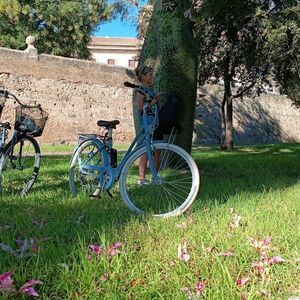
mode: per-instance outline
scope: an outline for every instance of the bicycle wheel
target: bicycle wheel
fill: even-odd
[[[165,217],[179,215],[188,209],[196,198],[199,189],[200,179],[198,169],[192,157],[184,150],[176,145],[164,143],[154,143],[155,155],[158,155],[158,173],[160,180],[156,183],[148,167],[146,170],[146,184],[142,184],[138,181],[139,165],[139,160],[141,156],[146,154],[146,146],[139,149],[130,156],[122,168],[120,179],[120,193],[123,200],[129,208],[138,213],[148,213],[155,216]]]
[[[38,175],[40,164],[40,159],[41,155],[39,146],[36,140],[32,137],[25,135],[19,135],[15,144],[10,141],[4,150],[3,154],[0,159],[0,172],[1,176],[0,187],[0,194],[18,194],[23,195],[27,193],[33,185]]]
[[[86,170],[82,167],[86,165],[93,166],[102,166],[108,161],[104,153],[105,151],[96,143],[92,140],[87,140],[81,144],[75,152],[71,161],[71,165],[69,173],[69,182],[70,190],[73,195],[82,194],[93,196],[98,196],[101,192],[101,186],[98,178],[99,170]]]

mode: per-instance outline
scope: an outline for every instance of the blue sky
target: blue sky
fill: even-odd
[[[138,10],[136,7],[133,7],[130,12],[131,16],[131,20],[125,21],[121,21],[120,18],[117,19],[107,23],[101,24],[99,29],[95,30],[93,34],[93,36],[101,36],[122,37],[136,37],[137,35],[136,25],[134,21],[136,21]],[[149,1],[145,0],[142,0],[138,1],[141,5],[144,5]],[[111,2],[115,2],[112,0],[108,1]]]
[[[102,36],[121,37],[136,37],[137,33],[136,29],[136,25],[129,21],[125,22],[123,22],[119,19],[115,19],[117,20],[114,20],[109,23],[102,24],[99,29],[94,32],[92,36]]]

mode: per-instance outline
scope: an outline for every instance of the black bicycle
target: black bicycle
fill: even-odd
[[[43,110],[40,105],[31,106],[21,103],[17,97],[11,93],[5,90],[0,90],[0,117],[7,99],[13,99],[18,105],[15,109],[15,119],[14,128],[10,137],[8,138],[11,125],[9,122],[0,123],[0,195],[13,194],[25,195],[33,185],[38,175],[41,155],[39,145],[35,138],[41,136],[49,114]]]

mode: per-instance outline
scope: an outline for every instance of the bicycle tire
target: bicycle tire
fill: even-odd
[[[5,147],[0,159],[0,194],[4,195],[7,194],[14,194],[25,195],[32,187],[37,177],[39,172],[41,155],[39,146],[37,142],[33,137],[26,135],[19,135],[15,143],[11,141]]]
[[[149,167],[146,172],[146,178],[150,179],[147,184],[141,185],[138,182],[138,159],[147,151],[145,146],[138,149],[130,156],[122,168],[119,185],[121,196],[126,206],[138,214],[147,213],[157,217],[167,217],[179,215],[186,211],[193,203],[197,196],[200,184],[200,178],[198,169],[196,164],[190,155],[183,149],[175,145],[166,143],[154,143],[154,149],[160,154],[158,173],[161,179],[161,183],[150,181],[152,176]]]
[[[69,185],[71,193],[75,196],[78,194],[83,194],[93,196],[98,196],[101,192],[101,187],[99,181],[96,177],[99,173],[97,170],[93,171],[89,171],[91,175],[93,173],[95,176],[84,174],[81,167],[83,165],[102,166],[108,164],[108,159],[106,153],[103,146],[97,142],[91,139],[89,139],[81,143],[74,153],[72,158],[71,163],[69,174]]]

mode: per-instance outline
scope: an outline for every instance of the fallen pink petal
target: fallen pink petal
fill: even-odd
[[[121,252],[118,248],[120,248],[122,245],[122,243],[118,242],[116,242],[112,244],[111,248],[108,248],[108,257],[110,261],[111,261],[114,256],[120,253],[124,253],[125,252]]]
[[[269,258],[268,261],[270,264],[277,264],[282,263],[287,261],[283,258],[279,256],[274,256],[276,257]]]
[[[248,283],[250,279],[248,278],[238,278],[235,283],[236,283],[236,285],[240,287],[244,286]]]
[[[218,253],[218,257],[219,256],[227,257],[234,256],[234,253],[229,251],[225,252],[222,252]]]
[[[204,283],[200,281],[201,282],[198,282],[195,289],[195,293],[198,295],[200,295],[204,289],[205,288],[205,284]]]
[[[188,255],[187,247],[187,243],[186,240],[182,246],[181,242],[178,247],[178,258],[181,260],[186,262],[189,261],[190,257],[189,253]]]
[[[270,237],[268,237],[263,240],[263,244],[266,245],[270,244],[272,238]]]
[[[189,292],[189,288],[187,287],[183,287],[182,290],[184,293],[188,293]]]
[[[38,297],[39,295],[34,289],[33,287],[38,284],[42,284],[43,283],[39,280],[32,279],[30,280],[22,286],[19,290],[20,293],[27,294],[29,296],[31,296]]]
[[[103,255],[104,253],[104,249],[100,246],[96,244],[91,244],[93,245],[89,245],[89,249],[92,254]]]
[[[112,244],[112,248],[115,249],[116,249],[122,246],[122,243],[120,242],[116,242]]]
[[[268,237],[263,240],[257,240],[251,237],[247,239],[249,240],[251,246],[255,248],[257,252],[262,253],[266,252],[265,251],[270,249],[270,245],[271,239],[272,238]]]
[[[110,250],[109,251],[108,256],[110,261],[118,252],[113,248]]]
[[[13,280],[11,278],[12,273],[10,272],[6,272],[0,275],[0,283],[3,284],[12,284],[13,282]]]

